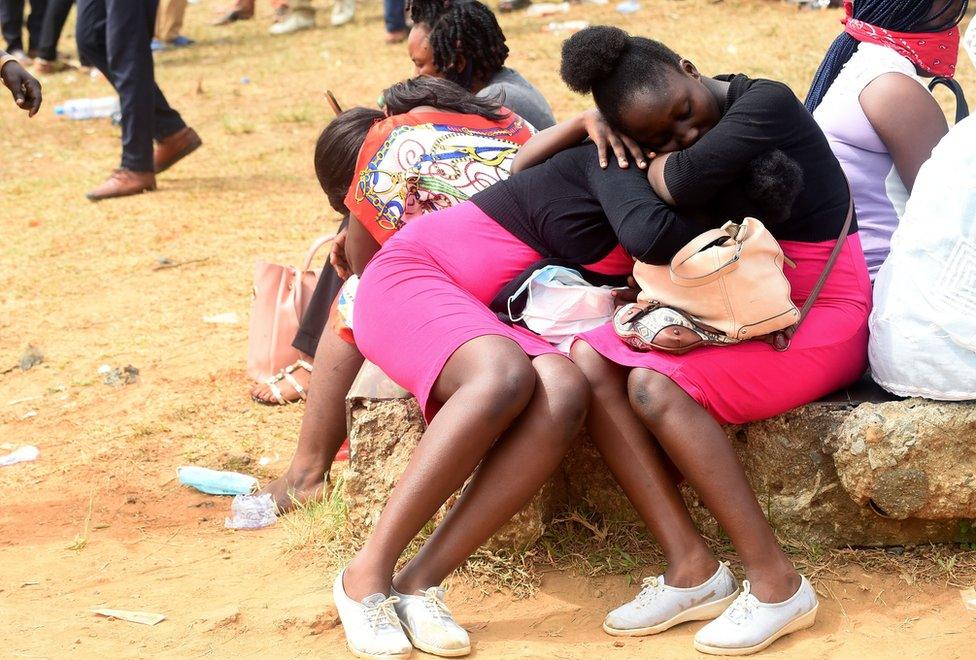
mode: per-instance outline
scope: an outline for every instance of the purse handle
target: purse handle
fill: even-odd
[[[328,235],[321,236],[314,241],[309,250],[306,256],[302,270],[297,273],[293,283],[294,291],[295,308],[298,312],[299,318],[301,318],[302,312],[302,296],[303,290],[302,281],[302,274],[310,270],[314,258],[319,249],[324,245],[334,240],[337,234],[333,233]]]
[[[812,307],[823,287],[833,267],[846,240],[854,214],[854,199],[853,194],[848,181],[849,197],[849,206],[846,219],[830,256],[818,280],[800,311],[800,317],[794,327],[797,329],[806,317]]]

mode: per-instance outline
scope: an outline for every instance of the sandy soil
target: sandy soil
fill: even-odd
[[[256,258],[296,263],[312,239],[335,225],[311,171],[311,144],[329,116],[321,94],[331,87],[344,104],[373,104],[380,87],[412,73],[401,47],[383,47],[379,3],[365,2],[354,24],[341,30],[322,28],[282,40],[265,34],[269,7],[259,2],[260,20],[224,29],[205,27],[218,1],[190,6],[186,30],[200,45],[158,57],[158,80],[173,104],[203,136],[205,148],[160,178],[160,190],[151,195],[93,205],[82,198],[117,163],[118,131],[106,122],[75,123],[54,118],[52,107],[67,98],[110,94],[106,82],[71,73],[46,78],[43,114],[28,122],[3,101],[0,117],[0,373],[17,363],[29,343],[45,353],[43,365],[0,375],[0,454],[26,443],[40,447],[39,461],[0,469],[0,655],[5,657],[106,656],[344,656],[343,641],[329,597],[333,570],[320,553],[294,547],[286,524],[255,533],[232,533],[221,526],[229,501],[189,492],[174,480],[180,463],[242,468],[266,480],[282,471],[293,448],[302,408],[264,408],[248,401],[244,371],[251,265]],[[545,90],[560,118],[587,105],[564,89],[556,75],[560,35],[541,31],[550,20],[612,21],[664,39],[708,72],[735,70],[787,80],[801,96],[824,48],[838,31],[837,12],[798,13],[787,4],[761,1],[645,0],[642,12],[623,18],[609,7],[581,6],[554,18],[503,17],[513,54],[510,63]],[[809,657],[973,657],[976,629],[953,586],[909,584],[910,578],[849,568],[816,584],[823,598],[818,626],[775,645],[770,654]],[[484,595],[471,585],[455,584],[449,597],[462,623],[471,629],[478,657],[574,657],[691,656],[692,625],[650,639],[614,641],[598,628],[604,612],[633,594],[624,577],[593,579],[552,572],[531,599],[516,601],[504,594]],[[168,619],[153,627],[95,617],[93,607],[160,612]],[[98,368],[130,365],[140,368],[139,382],[118,388],[103,384]],[[206,323],[203,317],[230,312],[241,320],[232,326]],[[972,98],[976,92],[972,68],[964,63],[961,80]],[[189,264],[157,271],[162,258]]]

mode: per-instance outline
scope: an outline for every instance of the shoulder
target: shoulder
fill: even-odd
[[[897,116],[909,124],[919,121],[930,121],[937,115],[941,116],[941,109],[935,99],[929,92],[916,78],[897,72],[888,72],[877,77],[868,84],[859,95],[859,102],[867,117],[874,124],[875,118]]]
[[[745,106],[768,112],[796,111],[800,106],[799,99],[790,87],[784,83],[777,81],[765,79],[751,79],[741,75],[734,77],[731,81],[730,97],[731,103],[729,108]]]

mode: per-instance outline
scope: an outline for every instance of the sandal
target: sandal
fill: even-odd
[[[292,374],[296,369],[303,369],[311,374],[313,369],[313,365],[302,359],[300,359],[286,367],[270,378],[264,383],[268,386],[278,405],[285,405],[296,402],[298,400],[290,401],[285,399],[278,385],[284,379],[295,390],[302,401],[306,399],[307,395],[306,391]],[[275,403],[266,400],[252,395],[252,399],[257,402],[266,405],[275,405]]]
[[[226,25],[235,22],[245,20],[249,20],[253,18],[253,12],[247,12],[237,9],[233,9],[212,23],[211,25],[216,26]]]
[[[638,351],[657,350],[674,354],[682,354],[700,346],[734,344],[738,342],[713,328],[704,325],[682,311],[654,301],[628,304],[620,308],[614,316],[613,323],[616,334],[628,345]]]

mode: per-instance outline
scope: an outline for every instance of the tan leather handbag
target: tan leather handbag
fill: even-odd
[[[794,264],[786,258],[779,244],[760,221],[754,218],[746,218],[740,223],[727,222],[721,229],[710,230],[690,241],[665,267],[636,262],[633,275],[641,290],[637,303],[622,307],[613,317],[616,333],[627,343],[638,350],[655,349],[681,354],[701,345],[729,345],[799,325],[815,301],[847,237],[853,214],[851,207],[837,242],[818,281],[801,311],[792,302],[790,285],[783,272],[784,263]],[[661,335],[664,329],[671,329],[671,335]]]
[[[315,255],[321,247],[335,238],[334,234],[321,237],[315,240],[309,250],[302,269],[261,261],[255,262],[253,280],[253,297],[250,320],[247,375],[256,381],[264,382],[300,359],[300,353],[292,345],[302,318],[317,283],[321,270],[311,268]]]

